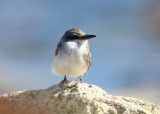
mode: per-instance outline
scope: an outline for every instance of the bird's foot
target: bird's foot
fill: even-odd
[[[66,77],[66,75],[62,81],[60,82],[63,83],[69,82],[68,81]]]
[[[62,80],[61,83],[65,83],[69,81],[66,79],[67,80]]]

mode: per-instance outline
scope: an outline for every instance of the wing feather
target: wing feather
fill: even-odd
[[[87,59],[87,63],[88,67],[87,72],[91,66],[91,54],[92,53],[88,52]]]
[[[59,41],[59,43],[58,42],[57,47],[55,51],[55,56],[57,56],[59,52],[61,46]]]
[[[87,49],[88,49],[88,53],[86,59],[88,68],[86,72],[88,71],[91,66],[91,54],[89,50],[90,46],[88,42]]]

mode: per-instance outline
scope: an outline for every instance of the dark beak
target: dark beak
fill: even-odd
[[[82,40],[86,40],[96,37],[96,35],[86,35],[81,37]]]

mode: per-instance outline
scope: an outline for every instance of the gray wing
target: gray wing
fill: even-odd
[[[87,59],[88,71],[91,66],[91,53],[89,51],[87,55]]]
[[[61,46],[60,41],[57,45],[57,47],[55,51],[55,56],[57,56],[59,52]]]
[[[88,53],[86,59],[88,67],[87,71],[86,72],[88,71],[91,66],[91,54],[89,50],[90,46],[88,42],[87,49],[88,49]]]

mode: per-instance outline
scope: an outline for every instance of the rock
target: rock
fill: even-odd
[[[0,96],[0,113],[3,114],[160,114],[160,106],[147,102],[133,98],[118,96],[114,96],[110,95],[100,88],[94,85],[90,85],[85,83],[81,83],[78,81],[71,81],[73,82],[60,83],[56,85],[54,85],[46,89],[37,90],[21,91],[11,93]]]

